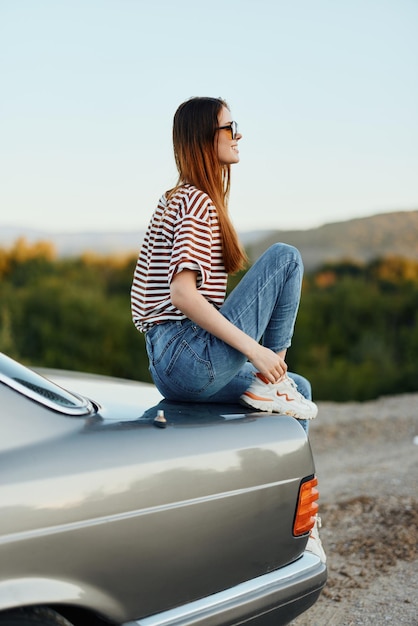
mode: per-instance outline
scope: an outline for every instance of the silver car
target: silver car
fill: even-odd
[[[122,626],[208,626],[240,624],[286,624],[314,604],[327,580],[326,564],[306,550],[309,523],[318,505],[314,464],[308,439],[298,422],[291,417],[251,412],[238,405],[194,404],[166,402],[152,385],[90,374],[28,369],[0,352],[0,626]]]

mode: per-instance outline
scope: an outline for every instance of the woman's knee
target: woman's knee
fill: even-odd
[[[303,266],[303,263],[301,255],[299,251],[295,246],[280,242],[278,242],[269,247],[265,254],[270,254],[276,259],[281,261],[285,260],[289,262],[293,262],[299,265]]]

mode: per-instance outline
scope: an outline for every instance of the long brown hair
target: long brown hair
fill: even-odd
[[[228,202],[230,187],[230,165],[224,165],[220,163],[215,146],[215,136],[219,123],[218,117],[222,107],[229,108],[226,102],[219,98],[197,97],[188,100],[179,106],[175,114],[173,124],[173,143],[175,160],[179,176],[176,187],[167,193],[169,199],[181,185],[189,183],[206,193],[210,198],[217,210],[223,247],[223,263],[227,273],[234,273],[243,268],[247,260],[245,253],[239,242],[237,234],[228,214]]]

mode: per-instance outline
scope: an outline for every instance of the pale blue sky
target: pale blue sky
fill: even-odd
[[[228,101],[243,134],[240,165],[234,166],[230,209],[237,230],[305,228],[388,211],[418,209],[418,0],[148,0],[0,0],[0,70],[1,74],[0,123],[0,223],[58,231],[143,229],[160,195],[176,181],[171,142],[172,117],[178,104],[195,95],[222,96]]]

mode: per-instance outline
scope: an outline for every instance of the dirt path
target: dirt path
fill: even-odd
[[[345,626],[418,625],[418,394],[409,394],[363,403],[319,403],[319,416],[311,425],[310,437],[315,459],[320,491],[321,538],[328,557],[329,579],[325,590],[316,605],[302,616],[292,622],[292,626]]]

